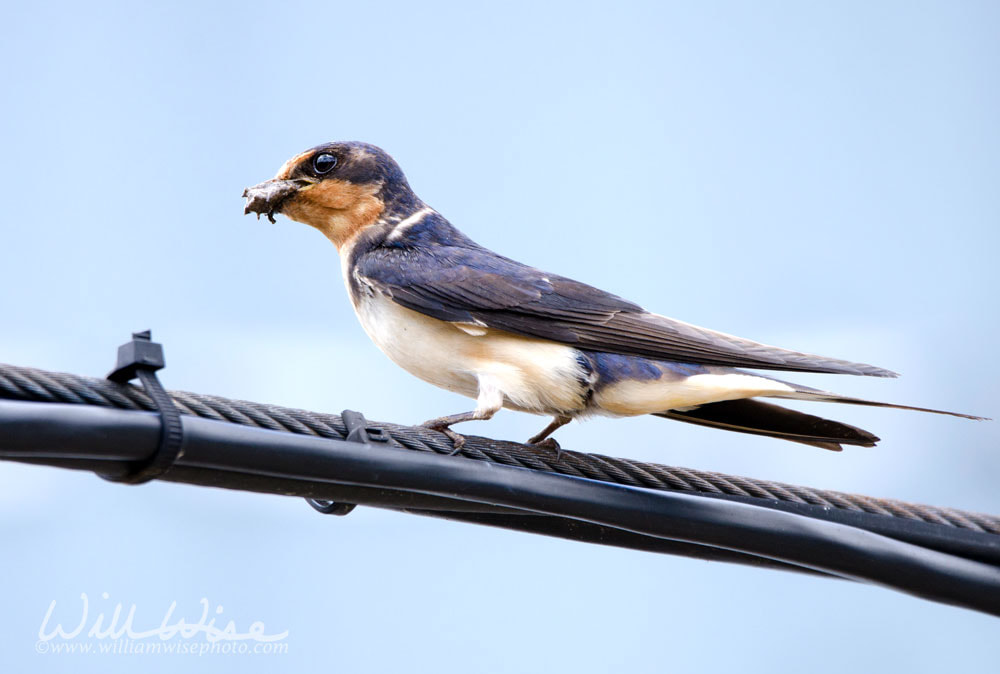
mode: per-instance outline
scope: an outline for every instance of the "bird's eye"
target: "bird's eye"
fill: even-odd
[[[337,164],[337,157],[328,153],[322,153],[315,156],[312,163],[314,172],[319,175],[323,175],[329,173]]]

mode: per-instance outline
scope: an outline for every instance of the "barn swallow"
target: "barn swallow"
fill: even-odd
[[[648,414],[732,431],[776,437],[839,452],[842,444],[874,447],[879,438],[863,429],[756,400],[761,397],[834,402],[915,410],[978,419],[970,415],[864,400],[806,387],[739,368],[895,377],[895,373],[878,367],[778,348],[699,327],[650,312],[625,299],[574,280],[524,265],[478,245],[415,195],[397,163],[379,147],[357,142],[336,142],[315,147],[288,160],[274,178],[244,190],[245,213],[265,214],[273,223],[276,212],[320,230],[338,249],[346,288],[361,325],[375,344],[399,366],[431,384],[476,399],[475,410],[433,419],[422,424],[450,436],[457,452],[466,440],[449,427],[463,421],[491,419],[502,407],[552,417],[552,421],[528,443],[558,449],[550,434],[573,419],[594,415],[625,417]]]

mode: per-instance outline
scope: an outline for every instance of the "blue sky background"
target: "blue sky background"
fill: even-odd
[[[280,217],[276,225],[242,216],[241,189],[271,176],[290,155],[327,140],[365,140],[395,155],[418,194],[478,241],[514,258],[603,287],[677,318],[774,344],[882,365],[904,373],[898,380],[800,376],[796,380],[849,394],[996,417],[1000,146],[1000,8],[991,2],[524,3],[294,3],[7,4],[0,43],[0,183],[3,187],[0,362],[104,376],[131,330],[149,328],[167,347],[166,386],[319,410],[360,409],[373,419],[411,423],[468,408],[468,401],[426,385],[393,366],[364,336],[344,295],[335,249],[315,231]],[[2,657],[12,670],[203,671],[321,666],[331,671],[494,671],[657,672],[740,667],[741,671],[981,669],[996,658],[997,620],[867,586],[605,548],[361,508],[347,518],[320,517],[299,500],[166,484],[120,487],[86,474],[4,463],[0,468]],[[879,447],[834,453],[654,419],[596,420],[560,431],[564,447],[987,512],[1000,512],[1000,425],[896,411],[812,406],[807,409],[870,429],[884,439]],[[243,629],[256,620],[290,635],[285,657],[38,656],[34,644],[46,608],[68,625],[79,618],[79,593],[90,595],[93,611],[137,604],[137,624],[157,623],[173,600],[179,615],[196,621],[203,596]],[[521,440],[537,430],[539,418],[507,412],[468,431]]]

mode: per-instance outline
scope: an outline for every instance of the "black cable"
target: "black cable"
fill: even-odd
[[[184,416],[184,453],[165,477],[184,482],[189,470],[238,488],[244,478],[251,489],[280,491],[279,484],[307,483],[404,492],[415,497],[428,497],[503,508],[609,528],[645,537],[729,550],[884,586],[937,601],[1000,615],[1000,567],[927,548],[837,523],[728,500],[626,486],[434,454],[263,430]],[[4,402],[0,406],[0,457],[38,462],[46,460],[65,466],[137,460],[150,455],[157,446],[159,426],[155,415],[82,406]]]
[[[563,450],[561,456],[512,442],[469,436],[461,455],[469,458],[628,485],[686,492],[721,498],[729,498],[826,519],[844,518],[844,522],[913,542],[969,556],[985,551],[989,559],[1000,561],[1000,544],[989,542],[1000,540],[988,534],[1000,534],[1000,516],[872,497],[593,454]],[[117,385],[105,380],[71,374],[0,364],[0,399],[59,402],[138,410],[156,410],[155,404],[141,388]],[[236,424],[314,436],[344,439],[349,433],[341,416],[174,390],[170,395],[181,414],[226,421]],[[390,444],[413,450],[449,454],[453,445],[442,434],[428,429],[371,421],[367,432],[381,432]]]

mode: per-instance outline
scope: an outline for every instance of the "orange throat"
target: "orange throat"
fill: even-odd
[[[312,226],[321,232],[337,246],[338,250],[362,231],[375,224],[384,210],[384,204],[377,194],[382,186],[378,183],[361,185],[339,180],[326,180],[320,183],[303,188],[281,208],[281,212],[291,219]]]

